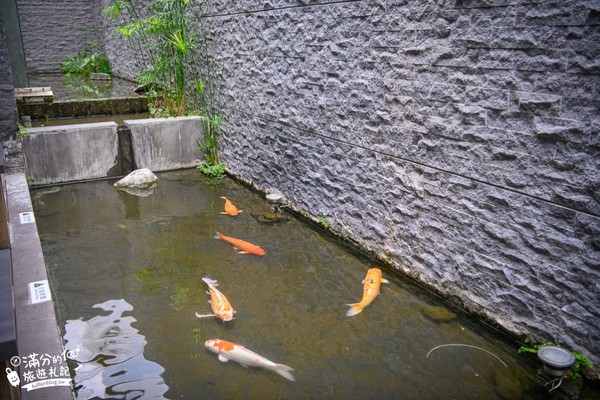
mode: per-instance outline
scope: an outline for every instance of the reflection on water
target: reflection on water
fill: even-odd
[[[34,209],[59,316],[70,346],[85,345],[80,368],[75,373],[80,399],[119,393],[129,399],[142,392],[149,398],[162,395],[171,399],[421,399],[548,399],[536,375],[539,365],[535,358],[517,354],[517,344],[384,268],[384,277],[391,282],[383,286],[380,294],[360,315],[346,318],[347,304],[360,300],[365,274],[373,261],[349,250],[322,232],[287,214],[287,220],[279,223],[263,223],[255,217],[272,211],[262,196],[228,179],[216,184],[204,180],[193,171],[158,174],[159,184],[151,195],[142,199],[113,189],[111,181],[85,183],[32,191]],[[243,345],[261,355],[294,368],[295,382],[290,382],[268,371],[221,362],[204,347],[205,340],[218,338]],[[237,312],[235,320],[226,323],[216,318],[197,319],[194,314],[211,312],[203,276],[215,278]],[[215,231],[254,243],[267,251],[264,257],[240,254],[226,242],[213,239]],[[223,195],[245,212],[235,217],[219,214],[223,209]],[[110,315],[101,316],[93,305],[100,304]],[[432,351],[437,345],[460,344],[471,346],[445,346]]]
[[[61,73],[28,73],[29,83],[31,87],[51,87],[55,101],[63,100],[109,98],[128,97],[135,97],[139,95],[135,93],[136,83],[115,77],[108,81],[84,79],[84,78],[66,76]]]
[[[109,315],[97,315],[88,320],[77,319],[65,321],[65,348],[72,355],[71,359],[79,363],[75,369],[74,384],[78,399],[131,399],[135,398],[162,399],[168,388],[161,377],[165,369],[156,363],[146,360],[143,354],[146,343],[144,336],[131,326],[136,320],[131,316],[124,316],[123,313],[134,310],[132,306],[123,299],[108,301],[92,306],[109,312]]]

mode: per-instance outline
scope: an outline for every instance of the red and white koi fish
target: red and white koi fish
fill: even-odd
[[[388,283],[390,282],[383,278],[381,270],[377,268],[373,268],[368,270],[367,274],[362,283],[364,284],[363,296],[360,303],[348,304],[351,308],[347,311],[346,316],[353,316],[359,313],[373,301],[379,295],[381,283]]]
[[[236,206],[232,204],[230,200],[223,196],[220,198],[225,200],[224,211],[220,213],[222,214],[226,214],[232,216],[237,216],[239,212],[240,213],[244,211],[242,210],[238,210]]]
[[[217,281],[208,277],[202,278],[202,279],[208,286],[211,299],[210,301],[213,314],[209,314],[203,315],[197,313],[195,314],[197,318],[211,317],[215,316],[226,322],[234,319],[235,312],[233,308],[228,300],[216,287],[219,283]]]
[[[238,344],[218,339],[212,339],[205,342],[205,347],[212,352],[217,354],[220,361],[225,362],[231,360],[236,362],[245,367],[249,366],[263,368],[274,372],[291,381],[295,381],[295,379],[291,372],[294,368],[281,364],[277,364]]]
[[[223,240],[229,243],[239,250],[239,254],[245,254],[250,253],[259,256],[263,256],[267,253],[260,247],[251,243],[238,239],[226,236],[216,231],[215,239]]]

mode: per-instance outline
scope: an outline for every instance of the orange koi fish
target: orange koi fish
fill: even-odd
[[[229,243],[239,250],[239,254],[246,254],[248,253],[260,256],[264,256],[266,253],[262,248],[258,246],[242,240],[226,236],[216,231],[216,236],[213,238],[223,240]]]
[[[218,339],[213,339],[205,341],[205,347],[212,352],[217,354],[220,361],[225,362],[231,360],[237,362],[245,367],[249,366],[263,368],[274,372],[291,381],[295,381],[295,379],[291,372],[294,368],[281,364],[277,364],[242,346],[234,343]]]
[[[244,211],[242,210],[238,210],[236,206],[232,204],[230,200],[229,200],[225,197],[221,196],[221,198],[225,200],[224,211],[220,213],[222,214],[226,214],[232,216],[237,216],[239,212],[240,213]]]
[[[382,273],[380,269],[376,268],[371,268],[373,269],[369,269],[365,278],[362,283],[364,284],[364,288],[362,300],[358,303],[352,304],[348,304],[351,308],[347,311],[346,316],[353,316],[359,313],[375,299],[379,295],[381,283],[390,283],[382,277]]]
[[[213,314],[201,315],[197,313],[195,314],[197,318],[201,318],[215,316],[219,318],[224,321],[230,321],[234,319],[234,315],[235,311],[227,299],[216,287],[219,283],[217,281],[208,277],[202,278],[202,279],[208,286],[211,299],[210,301]]]

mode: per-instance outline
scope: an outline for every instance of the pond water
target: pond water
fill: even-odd
[[[135,97],[140,96],[134,92],[138,84],[116,77],[109,80],[93,80],[66,76],[61,73],[29,73],[28,76],[30,87],[52,87],[54,101],[92,99],[126,97]]]
[[[381,293],[361,314],[346,318],[347,304],[358,302],[362,295],[362,280],[374,261],[336,241],[320,229],[283,211],[284,219],[275,223],[255,217],[271,210],[263,196],[229,179],[214,184],[192,170],[159,174],[159,184],[149,197],[137,197],[114,189],[110,180],[32,190],[32,199],[61,328],[67,349],[78,351],[71,365],[78,399],[132,399],[137,398],[202,399],[495,399],[507,398],[545,399],[549,396],[536,376],[539,366],[532,355],[518,355],[516,343],[417,286],[381,266],[384,276],[391,283],[382,285]],[[205,340],[217,338],[235,342],[275,362],[292,366],[295,383],[265,369],[245,368],[233,361],[224,363],[204,347]],[[209,296],[202,277],[214,278],[237,312],[235,320],[226,323],[216,318],[195,318],[195,313],[210,314]],[[259,245],[266,251],[265,257],[239,253],[228,243],[214,239],[215,231]],[[426,316],[431,307],[445,307],[457,317],[444,323]],[[235,217],[220,214],[225,203],[219,196],[225,196],[244,211]]]

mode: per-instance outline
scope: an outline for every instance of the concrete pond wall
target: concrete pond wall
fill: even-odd
[[[222,109],[225,117],[220,143],[222,160],[232,173],[266,190],[277,189],[299,208],[401,271],[516,335],[539,341],[554,341],[590,356],[600,366],[600,175],[599,171],[600,81],[600,7],[593,1],[469,0],[346,0],[242,0],[234,2],[203,1],[201,28],[211,34],[211,51],[223,73]],[[115,39],[111,25],[99,17],[91,25],[120,76],[135,77],[132,60],[122,40]],[[58,2],[17,1],[20,9],[45,7],[49,21],[54,6],[57,19],[66,18]],[[25,47],[37,47],[30,16],[22,24]],[[43,70],[50,61],[33,64]]]
[[[198,117],[179,117],[181,118],[128,120],[123,123],[128,129],[119,131],[117,124],[112,122],[30,128],[30,136],[23,138],[23,147],[28,178],[33,185],[43,185],[122,176],[137,168],[147,168],[153,171],[162,171],[195,167],[200,161],[202,153],[196,149],[196,140],[202,138],[202,119]],[[124,165],[130,165],[129,170]]]

